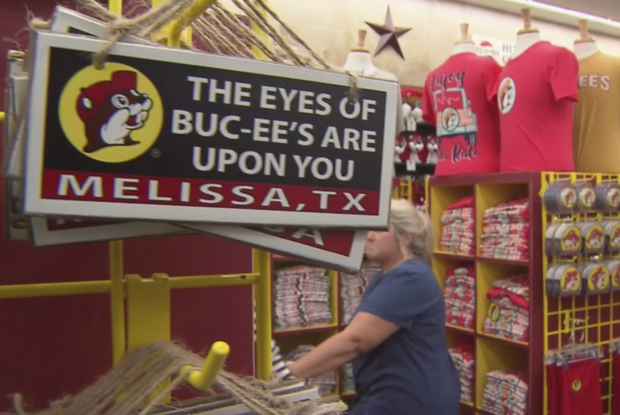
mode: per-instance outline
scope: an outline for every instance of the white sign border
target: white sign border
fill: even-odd
[[[362,89],[386,91],[386,99],[382,165],[378,215],[365,215],[249,210],[132,204],[103,202],[48,200],[40,198],[42,166],[40,162],[28,162],[26,169],[24,213],[31,215],[94,216],[112,219],[204,222],[207,216],[209,223],[245,225],[262,225],[330,227],[366,229],[386,229],[388,222],[393,163],[392,157],[396,126],[390,120],[396,117],[396,108],[389,105],[397,101],[398,83],[358,78],[358,88]],[[348,85],[349,79],[347,75],[251,60],[203,54],[185,50],[121,43],[117,43],[110,54],[166,62],[178,62],[182,64],[212,66],[231,71],[257,73],[271,75],[275,72],[284,78],[299,79],[303,73],[303,78],[311,81],[341,85]],[[43,114],[37,118],[29,117],[26,160],[42,160],[45,129],[45,107],[47,100],[49,54],[51,47],[57,47],[95,53],[105,44],[102,40],[80,36],[38,31],[33,54],[33,67],[31,71],[31,91],[37,91],[35,97],[31,94],[29,101],[29,114]]]
[[[110,33],[106,25],[100,21],[78,12],[63,6],[57,4],[52,17],[50,27],[51,32],[65,33],[69,34],[71,29],[76,29],[101,39],[107,38]],[[148,45],[154,45],[154,43],[144,38],[132,35],[126,35],[119,41]],[[84,36],[86,35],[72,34],[76,36]]]

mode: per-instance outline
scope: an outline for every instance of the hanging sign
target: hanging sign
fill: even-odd
[[[362,261],[366,233],[342,230],[279,228],[248,228],[236,226],[204,225],[184,226],[185,230],[190,229],[247,244],[255,247],[272,251],[287,256],[326,266],[332,269],[350,272],[357,271]],[[35,246],[40,247],[109,240],[178,233],[180,228],[173,225],[148,222],[121,222],[73,219],[30,218],[31,241]],[[77,33],[104,38],[107,32],[103,24],[79,13],[57,5],[51,26],[55,32]],[[126,41],[135,43],[134,39],[128,37]]]
[[[505,65],[514,53],[516,46],[516,42],[503,40],[495,38],[477,35],[472,35],[471,38],[473,42],[477,47],[477,54],[480,56],[489,56],[494,58],[501,66]]]
[[[293,257],[338,271],[353,273],[359,271],[362,261],[366,238],[366,232],[360,231],[338,231],[305,227],[297,228],[275,227],[261,227],[249,228],[237,226],[197,225],[192,225],[187,228],[244,243],[289,257]]]
[[[107,26],[102,22],[83,14],[59,5],[55,7],[51,20],[50,27],[50,31],[55,32],[76,34],[81,35],[92,36],[103,39],[108,37],[110,33]],[[126,35],[119,41],[141,44],[146,44],[153,45],[154,43],[144,38],[131,35]]]
[[[30,239],[35,247],[41,247],[63,245],[90,242],[106,241],[148,236],[188,233],[187,230],[173,225],[158,223],[134,222],[116,222],[92,220],[66,219],[42,218],[32,217],[30,221]]]
[[[97,53],[105,44],[102,40],[39,31],[32,53],[36,63],[32,72],[31,87],[36,93],[29,102],[24,213],[34,215],[94,216],[107,218],[265,225],[318,226],[383,230],[387,224],[391,185],[391,154],[395,136],[394,125],[397,97],[397,83],[359,78],[360,100],[348,102],[349,76],[250,60],[201,54],[194,52],[122,43],[116,45],[103,70],[92,67],[89,53]]]
[[[8,57],[7,74],[5,94],[5,103],[6,107],[4,123],[4,158],[3,162],[5,173],[10,170],[12,155],[16,147],[15,143],[18,127],[19,112],[24,103],[28,81],[26,74],[23,69],[23,60],[14,57],[14,52],[9,50]],[[18,177],[5,174],[4,183],[4,211],[5,235],[8,240],[15,241],[28,241],[28,219],[21,212],[22,193],[21,188],[21,181]]]

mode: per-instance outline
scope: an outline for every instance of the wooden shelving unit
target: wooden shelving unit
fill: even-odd
[[[462,328],[452,324],[446,324],[447,338],[450,347],[455,347],[463,337],[472,339],[475,347],[474,402],[462,402],[462,414],[489,414],[481,409],[487,373],[498,370],[512,370],[526,372],[528,385],[527,414],[542,414],[543,402],[543,294],[542,266],[541,203],[539,193],[541,185],[541,173],[513,173],[505,174],[471,175],[451,177],[430,178],[428,186],[430,214],[435,233],[435,242],[432,266],[441,286],[445,288],[446,274],[448,270],[464,266],[474,267],[476,284],[475,293],[475,323],[473,329]],[[480,250],[482,229],[482,220],[485,210],[518,197],[527,198],[530,208],[529,258],[526,262],[482,257]],[[490,305],[487,293],[496,280],[519,274],[527,274],[529,283],[529,338],[527,342],[512,340],[486,333],[482,330]],[[474,196],[475,226],[475,253],[471,255],[458,255],[440,251],[439,239],[442,227],[441,216],[448,206],[467,196]]]

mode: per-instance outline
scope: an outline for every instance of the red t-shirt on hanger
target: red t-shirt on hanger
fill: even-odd
[[[450,57],[442,65],[430,72],[426,79],[422,105],[424,121],[437,126],[438,160],[435,171],[435,176],[444,176],[460,174],[495,172],[499,171],[499,114],[494,92],[501,68],[493,58],[477,56],[473,53],[460,53]]]
[[[574,171],[572,138],[574,104],[578,99],[578,61],[574,54],[566,48],[553,45],[545,40],[531,46],[520,55],[508,61],[501,73],[496,90],[500,114],[501,139],[500,170],[505,172],[512,171]]]

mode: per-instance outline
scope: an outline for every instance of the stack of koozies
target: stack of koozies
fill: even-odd
[[[504,203],[488,209],[484,212],[481,239],[480,255],[484,257],[519,261],[517,260],[526,261],[529,257],[529,246],[530,226],[529,215],[530,211],[529,207],[529,203],[527,199],[521,199]]]
[[[301,265],[281,269],[276,271],[273,286],[274,328],[278,330],[307,327],[332,323],[332,313],[330,301],[331,281],[324,269]]]
[[[475,251],[475,215],[474,200],[473,195],[462,199],[452,204],[442,213],[441,222],[442,227],[439,244],[441,252],[462,255],[474,255]]]
[[[470,338],[462,338],[457,347],[449,349],[451,356],[460,375],[461,387],[461,402],[473,402],[474,390],[475,390],[474,379],[475,366],[474,357],[474,349],[473,340]]]
[[[492,288],[487,291],[487,295],[491,302],[491,306],[487,314],[483,327],[484,332],[509,339],[524,342],[529,341],[529,281],[528,276],[516,276],[497,280],[493,283]]]
[[[476,296],[475,289],[475,271],[474,267],[462,267],[447,271],[446,285],[444,291],[444,297],[446,308],[446,323],[468,329],[474,329],[475,319],[475,300]]]
[[[482,409],[487,413],[493,414],[526,415],[527,411],[528,386],[525,374],[520,372],[500,371],[493,371],[486,374],[486,383],[483,395]]]
[[[380,270],[379,266],[370,262],[364,262],[358,275],[353,275],[344,273],[340,273],[340,277],[341,285],[340,289],[341,305],[341,324],[348,324],[359,305],[363,293],[375,274],[377,274]]]
[[[319,390],[320,395],[324,396],[334,394],[337,386],[337,370],[333,370],[324,373],[314,378],[307,379],[306,382],[309,385],[317,386]],[[300,345],[290,353],[283,357],[283,362],[292,362],[298,360],[313,349],[313,346],[309,345]],[[275,365],[273,371],[275,373],[280,373],[285,376],[287,370],[290,376],[290,374],[287,368],[282,372],[276,372]],[[286,377],[279,377],[282,379],[286,379]]]

